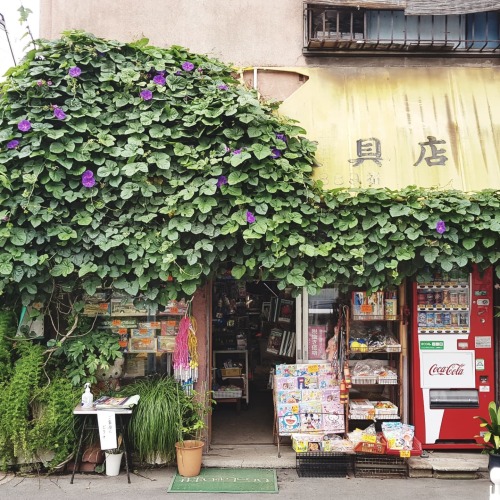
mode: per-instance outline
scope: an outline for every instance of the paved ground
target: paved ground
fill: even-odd
[[[89,498],[96,499],[117,500],[143,498],[150,500],[164,499],[166,494],[177,500],[192,499],[198,500],[213,499],[222,500],[241,499],[244,494],[166,493],[175,472],[174,468],[135,471],[131,476],[131,484],[127,483],[126,473],[122,472],[119,476],[111,477],[93,474],[76,474],[74,484],[70,484],[70,475],[63,475],[46,478],[42,477],[20,477],[12,475],[0,476],[0,498],[11,500],[61,500]],[[352,500],[366,499],[373,500],[437,499],[442,500],[488,500],[490,480],[485,477],[472,480],[448,480],[424,478],[415,479],[305,478],[299,478],[295,469],[280,469],[277,471],[279,488],[278,496],[288,500],[302,500],[306,499],[323,500],[331,499]],[[258,500],[277,498],[266,494],[245,494],[246,498]]]
[[[229,446],[212,446],[202,459],[205,467],[256,467],[273,468],[277,470],[279,489],[278,495],[287,500],[302,500],[306,499],[323,500],[331,499],[348,500],[360,499],[375,500],[435,500],[488,500],[490,496],[490,483],[487,471],[487,457],[478,453],[431,452],[427,458],[415,457],[410,458],[410,477],[390,479],[360,478],[319,478],[299,477],[297,473],[295,452],[288,446],[280,446],[280,457],[276,446]],[[89,498],[110,500],[144,498],[151,500],[163,498],[167,494],[177,500],[190,499],[200,500],[209,499],[225,500],[236,499],[241,500],[242,494],[166,493],[176,471],[174,467],[133,470],[131,474],[131,484],[127,483],[126,473],[122,471],[117,477],[86,473],[76,473],[74,484],[70,484],[71,475],[37,476],[24,477],[12,474],[0,475],[0,500],[60,500]],[[269,494],[247,494],[245,498],[270,500]]]

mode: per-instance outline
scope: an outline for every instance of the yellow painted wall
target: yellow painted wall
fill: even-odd
[[[308,81],[282,103],[280,109],[282,113],[298,120],[307,132],[307,137],[318,142],[317,158],[321,166],[316,169],[315,177],[324,181],[326,188],[345,187],[384,187],[398,189],[411,185],[473,191],[491,188],[500,190],[500,70],[493,68],[429,67],[337,67],[333,68],[287,68],[310,77]],[[357,140],[377,139],[380,150],[378,157],[369,148],[358,151]],[[434,146],[441,151],[432,151],[430,146],[421,146],[431,136],[443,142]],[[423,152],[420,163],[415,165]]]

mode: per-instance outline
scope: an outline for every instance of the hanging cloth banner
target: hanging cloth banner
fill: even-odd
[[[500,1],[496,0],[455,0],[450,2],[449,0],[407,0],[404,15],[453,15],[474,13],[500,10]]]

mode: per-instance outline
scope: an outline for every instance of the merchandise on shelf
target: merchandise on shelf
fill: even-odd
[[[157,344],[158,342],[157,348],[158,352],[168,352],[173,353],[175,349],[175,341],[176,337],[174,336],[159,336],[161,337],[157,337]]]
[[[349,399],[349,416],[351,419],[368,420],[373,420],[375,416],[375,409],[372,403],[367,399]]]
[[[352,352],[400,352],[401,346],[397,340],[392,334],[388,332],[385,326],[378,322],[372,325],[366,323],[356,324],[352,324],[350,332],[349,347]]]
[[[352,442],[337,434],[327,433],[294,433],[292,436],[292,448],[297,453],[303,453],[311,451],[318,451],[344,453],[352,453],[354,449]]]
[[[314,364],[277,365],[274,383],[277,415],[278,419],[278,431],[280,435],[287,435],[297,432],[318,432],[325,431],[337,433],[345,433],[345,416],[344,407],[340,402],[340,388],[327,378],[334,379],[330,363]]]
[[[396,384],[398,380],[397,376],[397,372],[395,368],[388,365],[386,360],[370,359],[364,359],[366,360],[351,361],[351,379],[353,384],[375,384],[379,383],[384,384]]]
[[[400,342],[402,327],[400,310],[402,306],[398,302],[399,291],[395,289],[368,294],[365,290],[352,292],[351,312],[347,338],[347,360],[344,367],[344,377],[347,385],[349,378],[353,388],[348,392],[348,397],[353,397],[349,403],[348,422],[353,426],[356,420],[400,419],[398,413],[402,395],[401,378],[402,360],[401,356],[402,346]],[[371,453],[384,453],[383,446],[375,446]],[[374,406],[382,400],[388,399],[386,407]],[[379,401],[371,401],[379,398]]]
[[[128,351],[131,353],[140,353],[144,352],[149,353],[153,353],[157,352],[157,345],[155,337],[133,337],[129,339]]]
[[[398,422],[382,422],[382,432],[387,444],[388,449],[397,450],[412,450],[413,448],[414,435],[415,429],[413,425],[405,424]]]
[[[398,407],[389,401],[369,401],[373,406],[375,410],[375,418],[384,418],[398,416]]]

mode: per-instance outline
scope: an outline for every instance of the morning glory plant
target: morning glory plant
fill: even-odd
[[[21,120],[18,124],[17,128],[18,128],[19,131],[24,132],[28,132],[31,128],[31,122],[28,120]]]
[[[498,190],[470,193],[410,187],[401,190],[340,188],[326,191],[314,175],[316,144],[306,138],[306,131],[278,111],[278,103],[263,101],[255,90],[240,85],[233,67],[181,47],[151,47],[146,39],[128,43],[107,40],[79,31],[68,31],[59,40],[41,41],[19,66],[8,72],[0,100],[0,292],[4,304],[54,301],[54,289],[62,287],[79,297],[107,286],[153,305],[166,304],[170,299],[191,296],[229,263],[233,278],[276,279],[279,289],[306,287],[311,294],[326,284],[336,283],[376,289],[396,284],[429,266],[446,270],[473,264],[499,266],[500,203]],[[436,224],[436,214],[447,214],[444,232]]]

